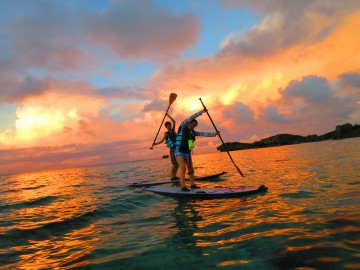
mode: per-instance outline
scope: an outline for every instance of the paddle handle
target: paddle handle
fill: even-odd
[[[220,139],[223,144],[230,159],[234,165],[241,176],[244,177],[244,175],[238,167],[233,160],[231,155],[230,154],[228,149],[221,136],[212,119],[209,113],[208,112],[206,107],[202,101],[200,97],[199,99],[203,106],[213,126],[216,132],[217,132]]]

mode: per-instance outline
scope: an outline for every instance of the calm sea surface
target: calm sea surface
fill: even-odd
[[[265,193],[241,198],[208,200],[182,200],[150,194],[138,188],[127,187],[133,182],[168,179],[170,161],[165,159],[72,169],[54,170],[23,174],[0,176],[0,269],[209,269],[360,269],[360,138],[242,151],[230,152],[236,163],[247,177],[241,178],[225,152],[193,156],[197,176],[225,171],[229,172],[216,180],[197,183],[203,187],[247,185],[266,185],[270,189]]]

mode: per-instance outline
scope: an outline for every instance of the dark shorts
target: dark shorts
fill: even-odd
[[[171,163],[174,165],[178,165],[175,155],[175,149],[177,148],[173,147],[175,148],[170,149],[170,153]]]

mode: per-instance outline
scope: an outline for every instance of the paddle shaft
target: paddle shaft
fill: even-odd
[[[158,130],[153,142],[152,146],[150,148],[152,151],[153,147],[153,146],[156,140],[162,126],[166,116],[169,110],[171,105],[175,100],[177,96],[177,94],[173,93],[171,93],[169,97],[169,104],[165,114]]]
[[[242,177],[244,177],[243,173],[241,171],[238,167],[233,160],[231,154],[230,156],[229,150],[228,150],[226,145],[221,136],[213,121],[204,104],[201,99],[200,97],[199,99],[203,106],[213,126],[216,132],[217,132],[220,139],[223,144],[228,155],[230,159]]]
[[[169,105],[164,116],[159,128],[157,133],[154,139],[153,144],[154,144],[161,129],[163,123],[165,119],[166,115],[168,112],[171,105],[170,103]],[[153,147],[149,148],[152,149],[153,149]]]

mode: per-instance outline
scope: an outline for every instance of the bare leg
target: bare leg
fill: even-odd
[[[192,186],[193,184],[194,186],[194,174],[193,165],[191,157],[189,157],[191,158],[186,160],[186,164],[189,174],[189,178]]]
[[[175,178],[177,173],[178,167],[178,165],[174,165],[173,163],[171,171],[172,175],[172,178]]]
[[[176,158],[177,162],[178,162],[180,174],[179,176],[180,178],[180,184],[183,189],[185,186],[185,162],[184,157],[180,156],[179,156],[177,157]]]

